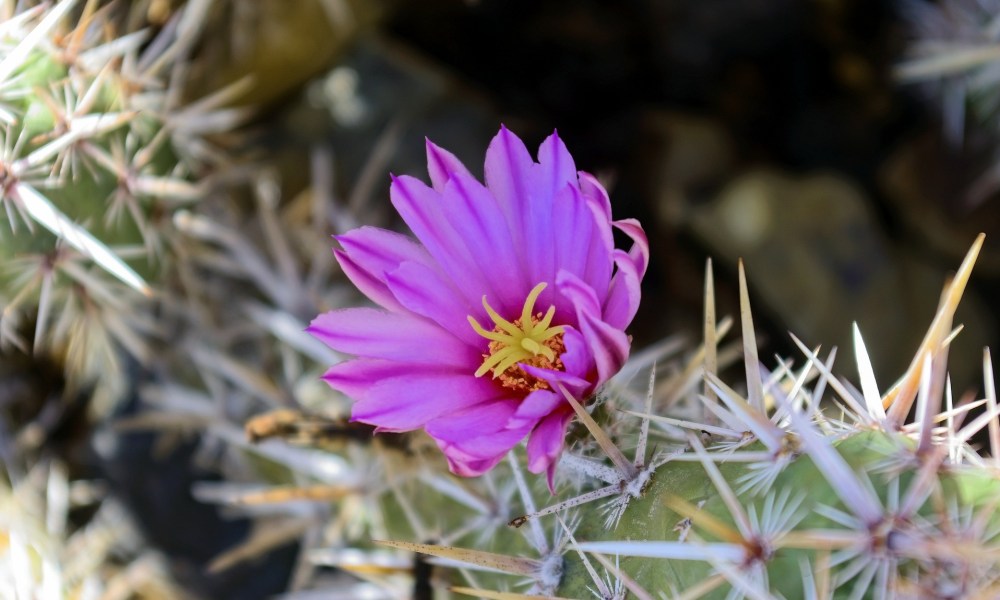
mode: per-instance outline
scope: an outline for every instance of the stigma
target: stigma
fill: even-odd
[[[535,286],[528,294],[519,317],[512,322],[501,317],[489,304],[484,295],[483,306],[494,323],[493,329],[488,331],[471,316],[468,317],[469,323],[478,334],[490,341],[487,353],[483,355],[484,361],[474,374],[478,378],[490,372],[503,386],[516,391],[529,392],[539,389],[549,389],[548,383],[529,374],[521,368],[520,364],[555,370],[565,370],[559,356],[566,350],[563,340],[564,327],[551,325],[555,312],[555,307],[551,305],[545,313],[535,312],[535,303],[547,284],[543,282]]]

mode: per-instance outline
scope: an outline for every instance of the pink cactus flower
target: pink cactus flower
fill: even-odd
[[[353,399],[352,420],[377,426],[377,431],[408,431],[423,428],[437,443],[457,476],[478,476],[495,466],[511,448],[527,437],[528,468],[535,473],[547,472],[550,487],[573,410],[563,394],[584,401],[623,366],[631,345],[625,330],[636,313],[648,260],[648,242],[641,225],[633,219],[612,221],[608,194],[594,176],[576,170],[573,159],[555,132],[540,145],[537,164],[518,137],[503,127],[486,150],[484,187],[453,154],[427,141],[430,186],[410,176],[393,177],[390,200],[417,239],[378,228],[362,227],[337,237],[336,258],[351,281],[380,308],[353,308],[322,313],[307,330],[337,351],[357,356],[332,367],[323,377],[331,386]],[[628,252],[614,247],[612,227],[618,228],[634,242]]]

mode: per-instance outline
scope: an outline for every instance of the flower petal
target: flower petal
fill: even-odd
[[[384,379],[411,376],[429,372],[431,370],[444,374],[461,375],[463,371],[445,368],[435,369],[426,365],[393,361],[389,360],[360,358],[346,361],[337,364],[328,369],[322,377],[332,388],[341,392],[348,397],[355,400],[362,398],[369,390],[374,383]]]
[[[431,265],[432,261],[426,250],[408,237],[398,233],[375,227],[362,227],[334,237],[344,249],[334,251],[335,256],[348,278],[370,299],[389,310],[398,311],[400,306],[385,285],[385,273],[395,269],[403,262],[408,261]]]
[[[536,473],[547,472],[547,481],[550,491],[554,493],[553,476],[564,444],[566,429],[574,413],[570,412],[556,412],[543,419],[533,431],[527,445],[528,467],[529,471]]]
[[[369,308],[353,308],[327,312],[316,317],[306,330],[335,350],[365,358],[375,358],[441,366],[454,366],[474,371],[482,359],[478,351],[429,321],[405,314],[391,313]]]
[[[452,153],[441,148],[429,140],[426,140],[426,149],[429,174],[432,182],[432,186],[435,191],[442,192],[449,179],[456,173],[460,173],[470,177],[472,176],[462,162]]]
[[[426,250],[408,236],[376,227],[365,226],[334,237],[342,246],[343,250],[358,267],[366,271],[377,280],[384,282],[386,272],[393,270],[406,261],[430,265],[433,263]]]
[[[627,253],[621,250],[615,250],[614,254],[617,271],[611,283],[608,295],[604,305],[603,320],[610,325],[619,329],[624,329],[633,319],[638,309],[641,296],[640,282],[641,276],[637,271],[637,267],[633,258]]]
[[[489,459],[477,459],[466,456],[459,450],[445,442],[439,442],[438,445],[448,461],[450,471],[457,476],[466,477],[477,477],[487,472],[497,465],[503,458],[506,453],[501,453]]]
[[[439,446],[446,444],[448,448],[446,453],[465,462],[488,459],[503,455],[520,442],[530,431],[530,427],[525,428],[503,429],[467,438],[461,441],[451,442],[439,440]]]
[[[393,179],[390,189],[391,201],[400,215],[437,263],[443,272],[463,294],[470,305],[480,305],[483,293],[495,296],[490,279],[489,264],[483,265],[472,260],[460,228],[465,224],[457,222],[453,225],[451,216],[445,209],[442,196],[418,180],[411,177],[404,176]]]
[[[557,285],[562,293],[572,301],[576,308],[578,326],[594,359],[598,376],[597,384],[605,382],[621,368],[628,356],[629,340],[623,331],[615,328],[600,319],[601,312],[596,293],[588,285],[575,276],[565,271],[560,271],[557,277]]]
[[[612,216],[610,198],[606,190],[596,177],[589,173],[582,171],[578,173],[579,186],[584,196],[598,209],[600,214],[604,221],[611,222]]]
[[[584,378],[589,378],[594,367],[593,358],[586,345],[586,341],[580,332],[575,328],[568,326],[564,326],[564,335],[563,340],[566,350],[560,357],[566,372]]]
[[[640,223],[634,219],[624,219],[622,220],[614,221],[613,225],[632,239],[634,243],[628,254],[635,264],[637,273],[640,280],[645,275],[649,260],[650,253],[648,239]]]
[[[554,386],[561,384],[566,387],[569,392],[579,396],[584,395],[592,386],[591,382],[572,374],[562,371],[542,368],[529,365],[521,364],[520,367],[530,375],[543,380]]]
[[[523,142],[505,127],[501,126],[501,130],[492,140],[487,150],[484,170],[486,185],[496,199],[510,230],[519,263],[524,266],[528,265],[524,233],[528,226],[527,219],[532,198],[530,185],[534,163]]]
[[[581,277],[596,290],[600,290],[606,281],[610,281],[612,265],[610,255],[614,247],[614,242],[611,226],[611,208],[609,196],[604,188],[594,176],[584,172],[579,172],[579,184],[582,195],[587,200],[587,205],[593,212],[597,226],[592,239],[586,264],[588,271]]]
[[[579,318],[581,330],[593,352],[598,376],[598,384],[605,382],[621,369],[628,357],[629,351],[629,338],[624,332],[609,325],[600,320],[597,316],[590,313],[581,313]]]
[[[342,270],[348,278],[363,294],[374,302],[386,309],[393,312],[399,312],[404,309],[384,282],[370,271],[363,268],[343,250],[334,250],[334,255]]]
[[[509,418],[508,426],[513,428],[525,426],[533,427],[540,421],[566,402],[562,395],[551,390],[541,389],[532,392],[519,403],[513,415]]]
[[[470,374],[460,374],[437,371],[425,371],[398,377],[391,377],[379,380],[358,398],[352,409],[352,420],[377,425],[376,431],[409,431],[423,426],[433,419],[496,399],[500,392],[492,382],[475,377]]]
[[[467,299],[437,270],[418,263],[408,262],[402,264],[395,270],[387,274],[388,291],[393,295],[393,299],[413,313],[432,320],[444,329],[467,344],[474,347],[485,347],[487,341],[475,332],[467,321],[467,315],[476,315],[483,310],[481,305],[473,307],[469,305]]]
[[[453,473],[463,476],[477,476],[490,469],[494,466],[515,446],[528,434],[530,428],[518,428],[516,429],[507,429],[467,439],[461,442],[451,442],[436,440],[438,445],[448,458],[449,466]]]
[[[554,204],[558,194],[566,187],[575,188],[577,177],[573,160],[558,134],[554,132],[540,144],[538,155],[538,165],[533,165],[529,182],[531,195],[526,205],[527,212],[523,231],[527,262],[526,267],[529,272],[532,285],[543,281],[549,283],[553,282],[557,268],[557,242],[553,233],[564,224],[554,220]]]
[[[508,421],[518,408],[518,401],[510,398],[503,398],[498,400],[476,405],[467,409],[439,417],[428,422],[425,428],[428,434],[438,440],[455,443],[465,441],[477,437],[498,432],[506,428]]]
[[[600,303],[595,290],[579,277],[567,271],[563,270],[557,275],[556,284],[560,292],[571,301],[577,313],[582,311],[590,313],[600,313]]]
[[[591,236],[592,242],[588,249],[586,264],[583,278],[595,291],[599,289],[605,290],[610,281],[613,268],[613,261],[611,255],[614,249],[613,235],[611,225],[600,216],[600,210],[592,201],[588,201],[588,206],[593,213],[596,220],[595,233]]]
[[[529,281],[523,273],[517,260],[512,239],[496,200],[487,188],[467,174],[456,173],[445,187],[443,198],[446,213],[463,239],[466,252],[473,262],[483,268],[492,292],[489,296],[490,303],[503,314],[511,316],[520,312],[527,294],[536,282]],[[477,318],[486,318],[486,313],[479,302],[477,312],[469,313]]]
[[[556,263],[559,267],[581,278],[597,291],[602,289],[605,294],[611,277],[613,263],[610,254],[613,248],[613,241],[609,224],[601,215],[594,203],[586,198],[576,186],[568,185],[558,193],[553,203],[553,229],[551,233],[555,247],[554,251]],[[602,293],[599,293],[599,300],[603,301]]]
[[[559,137],[557,132],[553,132],[550,136],[545,139],[540,146],[538,153],[539,173],[538,184],[546,194],[553,198],[568,184],[577,182],[577,175],[574,161],[564,143]]]

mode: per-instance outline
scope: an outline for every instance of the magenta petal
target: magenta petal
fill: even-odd
[[[540,166],[540,176],[537,184],[544,187],[546,191],[552,198],[568,184],[577,182],[577,177],[575,163],[567,148],[556,132],[553,133],[543,141],[539,148],[538,155],[538,162]]]
[[[532,199],[531,181],[534,163],[526,147],[518,137],[502,126],[500,131],[493,139],[487,149],[484,170],[486,185],[497,201],[500,209],[509,227],[520,264],[527,266],[524,233]]]
[[[366,226],[335,237],[351,260],[357,267],[367,272],[378,281],[385,281],[385,273],[394,269],[404,262],[414,262],[431,265],[432,261],[426,250],[407,236],[380,228]]]
[[[601,311],[594,291],[578,278],[562,270],[556,280],[560,291],[572,301],[576,307],[578,326],[594,359],[598,375],[598,383],[604,383],[621,368],[628,356],[629,346],[629,339],[622,330],[614,328],[601,320]]]
[[[387,310],[394,312],[400,312],[403,308],[389,289],[384,280],[378,278],[370,271],[363,268],[343,250],[334,250],[335,257],[348,279],[367,297]]]
[[[611,222],[612,216],[611,205],[609,196],[606,190],[594,176],[588,173],[582,171],[578,173],[579,182],[579,186],[585,198],[595,206],[603,220],[607,222]]]
[[[464,237],[460,230],[464,223],[452,223],[453,217],[445,210],[444,201],[441,195],[414,178],[404,176],[393,179],[390,189],[391,201],[400,215],[437,263],[443,272],[463,294],[470,305],[480,305],[483,294],[492,294],[490,278],[485,275],[490,266],[479,264],[470,258]]]
[[[553,492],[553,478],[556,466],[564,444],[566,429],[572,417],[573,413],[560,412],[562,413],[554,413],[543,419],[533,431],[527,445],[528,469],[535,474],[546,470],[549,489]]]
[[[487,150],[484,169],[486,185],[497,199],[504,213],[513,225],[520,225],[531,196],[530,185],[534,163],[527,149],[521,140],[504,126],[492,140]],[[520,230],[519,226],[515,231]]]
[[[471,375],[431,371],[383,379],[376,382],[354,403],[352,410],[352,420],[376,425],[379,431],[407,431],[421,427],[435,418],[495,399],[499,393],[495,385]]]
[[[621,250],[615,250],[615,263],[618,269],[612,281],[604,307],[603,320],[610,325],[619,329],[624,329],[633,319],[638,309],[641,295],[640,282],[640,276],[637,272],[635,263],[629,255]]]
[[[588,284],[597,294],[599,302],[603,302],[611,277],[613,265],[611,254],[614,249],[614,241],[610,217],[610,206],[607,202],[607,195],[593,177],[581,172],[579,190],[574,186],[561,192],[556,198],[554,206],[555,216],[553,220],[561,226],[555,229],[556,244],[559,268],[575,275]]]
[[[594,367],[593,358],[586,345],[586,341],[582,335],[577,329],[568,326],[564,326],[564,332],[563,341],[566,349],[560,357],[566,372],[584,378],[589,377]]]
[[[316,317],[306,330],[335,350],[365,358],[377,358],[440,366],[455,366],[473,371],[482,362],[479,352],[430,322],[411,315],[391,313],[369,308],[353,308],[327,312]]]
[[[427,366],[376,359],[355,359],[335,364],[322,377],[331,387],[341,392],[350,398],[355,399],[363,397],[374,383],[383,379],[411,375],[427,371]]]
[[[628,235],[634,242],[632,247],[629,251],[629,255],[635,264],[637,273],[640,281],[645,274],[649,260],[649,245],[647,237],[642,227],[638,221],[634,219],[625,219],[613,222],[614,226]]]
[[[592,242],[591,238],[595,228],[594,214],[589,208],[586,201],[577,187],[568,184],[556,194],[553,204],[553,222],[558,225],[552,232],[556,260],[560,267],[582,278],[584,274],[589,247]]]
[[[521,310],[525,297],[533,284],[529,284],[522,272],[516,257],[513,241],[495,199],[487,188],[470,176],[456,173],[445,187],[443,199],[446,212],[464,241],[464,248],[472,262],[484,268],[490,287],[483,290],[492,306],[503,314],[516,314]],[[477,303],[477,310],[471,314],[481,321],[487,317],[481,303]]]
[[[436,440],[439,446],[448,457],[450,462],[463,465],[465,469],[474,469],[476,464],[485,461],[498,461],[524,438],[531,428],[518,428],[514,429],[506,429],[471,438],[458,442],[452,442],[441,440]]]
[[[546,381],[552,386],[558,389],[558,385],[562,385],[571,393],[578,395],[582,395],[592,385],[587,380],[572,374],[566,372],[530,366],[521,364],[521,367],[524,371],[533,376]]]
[[[561,394],[550,390],[541,389],[533,391],[520,402],[509,421],[509,427],[533,427],[542,419],[567,402]]]
[[[387,274],[388,289],[399,304],[416,314],[432,320],[458,338],[473,347],[485,347],[487,341],[474,331],[467,319],[467,315],[475,315],[482,311],[481,305],[473,307],[437,270],[417,263],[404,263],[394,271]]]
[[[464,441],[487,434],[494,433],[505,429],[508,421],[518,408],[518,403],[515,399],[504,398],[499,400],[477,405],[467,409],[439,417],[427,423],[425,429],[429,435],[438,440],[455,443]]]
[[[448,461],[450,471],[454,474],[463,477],[477,477],[487,472],[497,465],[503,458],[505,453],[499,454],[489,459],[476,459],[467,457],[463,455],[458,451],[448,446],[447,443],[440,442],[439,446]]]
[[[593,288],[577,276],[564,270],[559,272],[556,278],[556,284],[562,294],[568,298],[575,308],[578,315],[580,311],[592,313],[600,313],[600,303],[597,295]]]
[[[461,161],[452,153],[441,148],[429,140],[426,140],[426,149],[429,174],[432,182],[432,186],[435,191],[442,192],[449,179],[455,174],[461,174],[471,177],[470,173]]]
[[[372,227],[363,227],[335,237],[344,250],[335,250],[335,256],[349,279],[368,297],[383,307],[394,311],[399,310],[400,306],[388,291],[385,285],[385,273],[394,270],[403,262],[413,262],[430,265],[432,261],[425,249],[406,236],[383,229]]]
[[[525,255],[527,259],[526,268],[529,272],[532,286],[539,282],[552,283],[557,269],[562,267],[557,261],[559,242],[554,234],[556,230],[567,227],[568,225],[555,220],[554,207],[556,198],[566,188],[576,188],[576,176],[575,165],[571,156],[556,132],[543,141],[538,152],[538,165],[533,166],[531,180],[531,196],[528,200],[524,231]]]
[[[598,301],[603,302],[611,276],[613,265],[611,255],[613,244],[610,224],[599,214],[599,210],[583,196],[579,189],[570,184],[557,194],[553,206],[553,221],[556,225],[551,233],[555,247],[556,263],[561,270],[565,270],[579,277],[593,288],[598,294]]]
[[[629,341],[627,336],[624,332],[605,323],[590,313],[581,313],[580,318],[580,328],[590,347],[593,352],[598,376],[599,383],[605,382],[621,369],[628,357],[629,349]]]
[[[588,201],[588,206],[594,214],[596,222],[595,231],[591,238],[593,241],[588,250],[584,280],[596,289],[606,285],[610,281],[613,264],[611,254],[614,249],[614,245],[612,229],[610,222],[603,219],[599,214],[599,209],[593,203]]]

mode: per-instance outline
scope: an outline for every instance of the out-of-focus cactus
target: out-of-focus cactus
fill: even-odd
[[[212,2],[201,0],[185,4],[158,29],[146,20],[151,4],[64,0],[53,4],[3,2],[0,26],[0,163],[5,221],[0,244],[0,304],[0,342],[23,350],[55,355],[65,362],[71,386],[97,381],[106,402],[120,393],[123,383],[120,347],[140,359],[148,359],[151,351],[143,338],[155,327],[138,309],[154,290],[146,281],[161,272],[168,249],[179,242],[170,215],[201,197],[200,179],[219,157],[205,136],[232,128],[243,114],[223,107],[233,89],[185,106],[179,104],[184,67],[200,29],[200,16]]]
[[[64,467],[57,463],[39,463],[13,486],[0,482],[0,597],[24,599],[47,598],[153,598],[167,600],[186,597],[171,583],[165,557],[143,545],[142,539],[123,507],[112,500],[101,501],[100,487],[86,481],[70,481]],[[71,523],[70,511],[82,511],[92,514],[83,525]]]
[[[919,83],[926,88],[930,97],[941,106],[945,133],[952,142],[961,142],[965,136],[967,108],[977,121],[986,122],[1000,105],[1000,51],[996,48],[1000,30],[996,19],[1000,4],[992,0],[948,0],[937,4],[908,0],[901,4],[902,12],[909,22],[913,38],[907,52],[907,59],[897,67],[896,77],[903,83]]]
[[[976,165],[977,161],[968,158],[979,153],[991,153],[991,162],[978,177],[967,183],[960,179],[953,184],[964,186],[965,205],[973,207],[994,196],[1000,185],[1000,167],[998,163],[998,133],[995,116],[1000,106],[1000,26],[997,19],[1000,3],[995,0],[947,0],[937,3],[906,0],[900,3],[901,12],[908,22],[911,37],[904,60],[895,68],[896,80],[908,86],[917,85],[929,101],[940,109],[943,135],[952,146],[966,150],[961,161]],[[949,189],[938,202],[952,202],[959,196]],[[894,185],[905,189],[905,180]],[[910,150],[908,154],[920,154],[919,150]],[[921,199],[920,192],[910,195]]]

